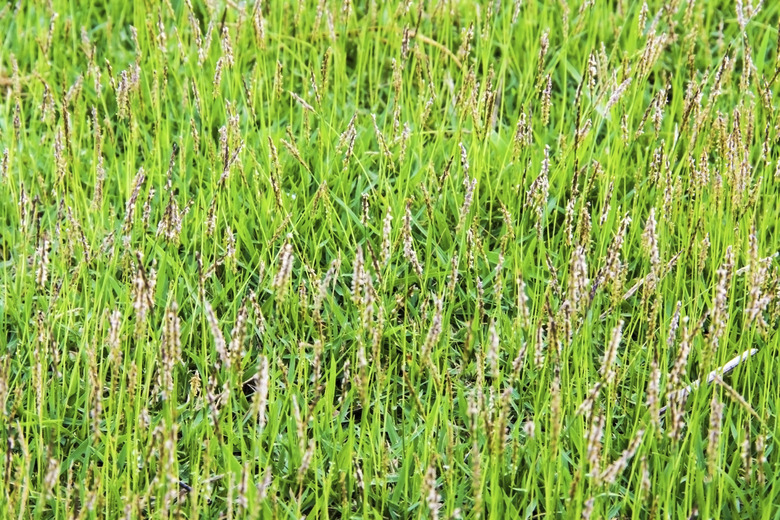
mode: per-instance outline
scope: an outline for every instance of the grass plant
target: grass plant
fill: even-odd
[[[778,2],[666,0],[457,1],[133,1],[34,0],[0,5],[0,508],[0,518],[391,518],[779,518],[778,450],[780,281],[780,159]]]

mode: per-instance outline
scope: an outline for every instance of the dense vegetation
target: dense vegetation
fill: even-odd
[[[0,277],[0,517],[5,518],[656,518],[778,518],[780,455],[774,445],[780,399],[777,325],[780,321],[780,148],[778,3],[755,1],[428,1],[100,2],[52,0],[8,3],[0,7]]]

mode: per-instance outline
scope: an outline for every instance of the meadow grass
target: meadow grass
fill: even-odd
[[[0,518],[708,518],[779,518],[778,361],[780,172],[778,91],[780,3],[749,1],[432,1],[98,2],[53,0],[7,3],[0,7],[0,233]]]

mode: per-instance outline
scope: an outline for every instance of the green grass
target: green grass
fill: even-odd
[[[778,103],[778,2],[766,2],[756,14],[726,2],[566,2],[425,2],[206,2],[89,2],[54,0],[3,4],[0,16],[0,165],[0,518],[577,518],[778,518],[778,374],[780,171]],[[709,384],[695,385],[686,402],[668,398],[750,348],[758,352]]]

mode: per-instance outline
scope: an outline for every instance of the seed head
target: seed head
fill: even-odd
[[[434,298],[434,311],[431,325],[422,348],[421,357],[425,360],[427,360],[432,350],[438,342],[442,331],[443,315],[443,298]]]
[[[613,484],[617,478],[624,470],[627,466],[630,459],[633,457],[640,445],[644,434],[644,430],[639,430],[632,440],[628,448],[624,450],[620,457],[597,476],[596,481],[600,483]]]
[[[657,225],[655,217],[655,208],[651,208],[648,218],[646,222],[644,231],[642,235],[642,247],[649,256],[651,265],[655,271],[660,268],[660,256],[658,246],[657,232],[656,229]]]
[[[249,298],[245,298],[238,312],[234,326],[231,332],[231,340],[228,346],[228,351],[232,365],[239,366],[242,359],[245,353],[243,348],[247,335],[248,318],[249,314],[248,304]]]
[[[161,363],[158,372],[160,377],[159,384],[162,394],[162,399],[167,401],[174,393],[173,376],[175,365],[181,362],[181,323],[178,314],[178,305],[174,299],[166,309],[165,313],[161,353]]]
[[[588,302],[589,286],[588,272],[585,251],[582,246],[577,246],[572,254],[570,266],[569,282],[568,285],[569,301],[575,313],[580,313]]]
[[[498,365],[499,357],[499,351],[500,339],[497,330],[495,320],[493,319],[490,326],[489,333],[489,346],[487,354],[487,362],[491,372],[491,377],[495,380],[497,380],[499,376],[499,369]]]
[[[254,6],[253,17],[253,26],[257,45],[261,50],[265,50],[266,46],[265,29],[265,20],[262,11],[262,2],[256,2]]]
[[[592,419],[590,428],[587,437],[587,458],[591,476],[597,476],[601,469],[600,463],[601,451],[602,446],[601,441],[604,432],[605,420],[603,414],[595,414]]]
[[[660,428],[660,395],[661,373],[658,360],[655,356],[651,363],[646,403],[650,413],[651,423],[657,427],[655,428]]]
[[[537,217],[536,228],[538,236],[542,237],[542,231],[543,219],[546,209],[549,193],[549,182],[548,178],[550,165],[549,152],[550,147],[547,145],[544,150],[545,157],[542,163],[540,174],[531,185],[527,193],[526,202],[535,212]]]
[[[472,179],[470,183],[467,175],[463,182],[465,190],[464,201],[460,213],[459,225],[458,228],[462,226],[469,211],[473,201],[473,197],[475,189],[477,182],[476,178]]]
[[[384,266],[388,265],[391,254],[391,243],[392,221],[393,218],[390,207],[388,205],[385,217],[383,221],[382,255],[382,262]]]
[[[734,256],[730,245],[727,249],[724,262],[716,272],[718,279],[713,304],[713,308],[710,314],[712,323],[709,336],[710,345],[710,354],[714,355],[720,340],[725,331],[729,317],[728,310],[728,295],[734,264]]]
[[[219,357],[219,361],[217,363],[217,367],[223,366],[229,370],[231,366],[231,357],[228,350],[226,342],[215,313],[211,305],[208,300],[204,300],[204,308],[208,324],[215,343],[215,349]]]
[[[605,108],[605,112],[608,112],[612,106],[614,106],[620,99],[626,90],[630,85],[632,81],[632,77],[629,77],[616,87],[608,101]]]
[[[257,372],[255,376],[255,383],[256,387],[253,396],[253,409],[255,413],[258,426],[261,431],[264,428],[266,421],[265,413],[268,402],[269,386],[270,381],[269,374],[269,364],[268,360],[265,356],[260,355]]]
[[[548,74],[546,80],[546,85],[541,95],[542,124],[546,127],[550,120],[551,103],[552,85],[552,78],[550,74]]]
[[[434,520],[438,520],[442,497],[437,490],[437,477],[435,465],[432,460],[426,471],[423,481],[423,491],[425,495],[425,500],[430,516]]]
[[[44,289],[48,279],[49,269],[49,256],[51,244],[46,233],[42,233],[42,234],[36,249],[36,260],[37,264],[36,273],[36,284],[40,291]]]
[[[718,463],[719,455],[718,449],[721,432],[721,427],[724,404],[717,399],[717,392],[713,392],[710,410],[708,441],[706,452],[707,459],[708,475],[710,479],[713,478]]]
[[[142,186],[146,178],[143,167],[140,167],[135,177],[133,189],[130,197],[126,203],[126,207],[123,230],[127,235],[132,228],[137,200]]]
[[[606,384],[610,384],[613,383],[616,375],[614,364],[617,356],[617,350],[621,340],[624,321],[620,320],[616,327],[613,330],[610,339],[610,341],[605,352],[604,360],[600,369],[599,372]]]
[[[290,279],[294,262],[294,258],[292,245],[288,241],[285,245],[280,256],[279,263],[279,269],[276,276],[273,281],[272,288],[278,292],[283,290],[287,286]]]
[[[133,306],[136,318],[136,332],[140,333],[148,312],[154,307],[154,294],[156,283],[156,271],[154,267],[150,268],[148,275],[143,265],[143,257],[140,251],[136,253],[137,262],[135,266],[135,273],[133,281]]]

